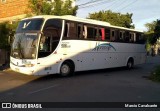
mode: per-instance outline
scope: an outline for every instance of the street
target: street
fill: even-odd
[[[8,70],[0,72],[0,100],[8,102],[38,102],[36,101],[43,102],[128,102],[126,101],[133,102],[156,102],[160,101],[160,97],[159,95],[160,91],[160,87],[159,83],[153,82],[146,77],[150,75],[150,73],[156,65],[160,64],[160,57],[148,57],[147,63],[142,65],[135,66],[133,70],[127,70],[124,68],[116,68],[101,70],[81,72],[77,72],[73,77],[63,78],[58,75],[38,76],[30,76],[19,74],[15,72]]]
[[[102,70],[90,71],[80,72],[76,72],[73,77],[63,78],[58,75],[38,76],[30,76],[24,75],[14,72],[10,70],[0,71],[0,101],[5,102],[160,102],[160,84],[147,79],[154,67],[160,64],[160,57],[158,56],[156,57],[148,57],[146,64],[139,65],[135,66],[132,70],[128,70],[124,68],[115,68]]]

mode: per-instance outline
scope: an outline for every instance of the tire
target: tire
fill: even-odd
[[[127,69],[132,69],[134,65],[134,63],[133,59],[129,59],[127,63],[127,67],[126,65]]]
[[[65,77],[72,76],[74,72],[74,65],[70,62],[67,61],[63,63],[60,68],[60,73],[62,77]]]

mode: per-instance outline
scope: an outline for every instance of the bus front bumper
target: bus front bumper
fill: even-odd
[[[28,75],[38,75],[35,73],[35,69],[33,65],[33,67],[20,67],[16,66],[11,63],[10,64],[11,71],[12,70],[16,72],[17,72]]]

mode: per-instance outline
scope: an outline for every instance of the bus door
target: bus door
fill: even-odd
[[[52,33],[45,32],[44,35],[43,34],[40,40],[39,49],[37,64],[37,68],[40,69],[38,73],[39,74],[49,74],[53,73],[52,70],[53,72],[53,68],[52,66],[56,64],[54,59],[55,57],[56,56],[51,56],[54,52],[56,48],[58,45],[59,40],[55,39]]]

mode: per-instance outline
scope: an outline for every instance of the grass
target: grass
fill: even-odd
[[[151,74],[150,79],[156,82],[160,82],[160,65],[158,66],[157,66],[153,72]]]

